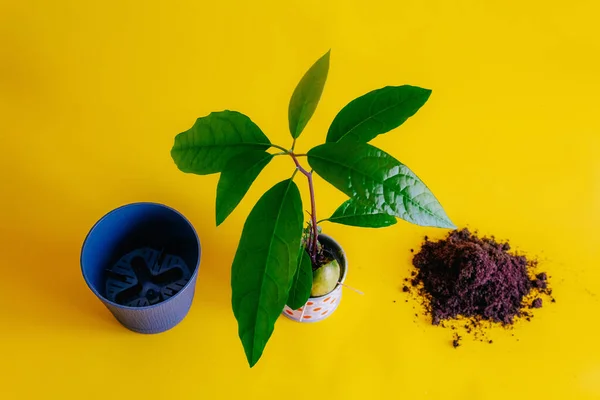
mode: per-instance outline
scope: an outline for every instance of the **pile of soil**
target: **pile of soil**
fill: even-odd
[[[516,317],[523,317],[529,320],[532,315],[527,309],[542,307],[543,302],[540,294],[551,295],[547,274],[543,272],[536,273],[537,262],[529,260],[524,256],[510,252],[510,246],[507,242],[499,243],[493,238],[480,238],[466,229],[451,231],[445,239],[434,242],[426,237],[421,249],[413,258],[413,265],[417,268],[402,290],[406,292],[416,292],[424,298],[427,310],[431,315],[432,323],[436,325],[462,317],[470,319],[472,327],[483,321],[512,325]],[[461,337],[457,336],[454,343],[456,348]]]

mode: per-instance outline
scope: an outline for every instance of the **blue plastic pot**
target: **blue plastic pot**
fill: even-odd
[[[175,327],[187,315],[193,299],[201,255],[201,245],[192,224],[182,214],[171,208],[157,203],[133,203],[113,210],[98,221],[89,232],[82,247],[81,258],[82,274],[88,286],[124,327],[139,333],[159,333]]]

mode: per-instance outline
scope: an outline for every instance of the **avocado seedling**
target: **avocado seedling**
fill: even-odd
[[[397,217],[418,225],[454,228],[439,202],[417,175],[391,155],[370,144],[371,140],[398,127],[417,112],[429,98],[431,90],[409,85],[383,87],[359,97],[342,108],[329,127],[324,143],[302,153],[296,151],[296,142],[316,110],[328,76],[330,55],[328,51],[309,68],[293,91],[288,110],[288,124],[292,140],[290,148],[274,144],[250,118],[240,112],[225,110],[199,118],[190,129],[177,135],[170,154],[180,171],[202,175],[220,173],[216,194],[216,224],[220,225],[238,205],[260,173],[275,156],[289,157],[294,167],[290,178],[277,183],[260,198],[246,219],[231,270],[232,305],[239,333],[250,367],[256,364],[274,330],[274,324],[287,304],[292,310],[303,306],[310,298],[329,293],[340,284],[341,261],[327,252],[332,250],[320,244],[318,222],[329,222],[359,227],[378,228],[394,225]],[[313,177],[315,173],[349,197],[329,218],[318,221]],[[299,172],[306,180],[310,195],[310,219],[305,228],[302,201],[295,179]],[[311,168],[306,168],[300,161],[304,156]]]

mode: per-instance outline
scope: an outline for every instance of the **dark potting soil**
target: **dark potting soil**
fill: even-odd
[[[533,274],[538,262],[529,260],[524,256],[510,252],[510,244],[497,242],[494,238],[480,238],[466,229],[451,231],[445,239],[437,241],[429,241],[426,236],[420,251],[414,255],[413,264],[416,268],[411,277],[404,279],[406,283],[402,290],[410,284],[410,291],[419,295],[424,299],[427,311],[431,316],[433,324],[445,326],[444,322],[454,321],[461,316],[468,320],[463,323],[468,332],[477,329],[483,322],[500,323],[506,326],[512,324],[517,316],[530,320],[533,315],[525,310],[532,308],[540,308],[542,304],[541,294],[552,295],[551,291],[548,287],[548,277],[546,273]],[[457,348],[458,339],[452,343]]]
[[[341,260],[338,259],[332,250],[326,247],[322,244],[320,240],[317,243],[317,249],[315,262],[312,263],[312,268],[314,272],[316,270],[335,259],[341,266]],[[310,252],[305,238],[303,242],[304,244],[304,249],[310,256]]]

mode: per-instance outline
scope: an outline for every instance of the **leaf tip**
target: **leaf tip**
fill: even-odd
[[[176,156],[176,152],[177,148],[176,147],[176,143],[174,143],[170,151],[170,155],[173,161],[177,164]]]
[[[226,218],[228,214],[223,211],[223,207],[221,207],[222,202],[220,196],[219,197],[219,192],[217,189],[217,197],[215,207],[215,219],[216,225],[217,227],[221,225],[224,221]]]
[[[260,359],[262,355],[262,351],[257,352],[253,351],[251,351],[250,354],[247,354],[247,360],[250,368],[252,368],[257,364]]]
[[[443,228],[450,229],[454,230],[458,228],[457,227],[449,218],[446,218],[445,223],[445,224],[439,227]]]
[[[425,100],[425,101],[430,97],[432,93],[432,89],[422,87],[418,86],[412,86],[413,90],[415,90],[417,94],[418,93],[420,92],[420,94]]]
[[[253,368],[257,364],[261,357],[264,349],[258,349],[254,343],[242,340],[242,344],[245,356],[249,366],[249,368]]]

